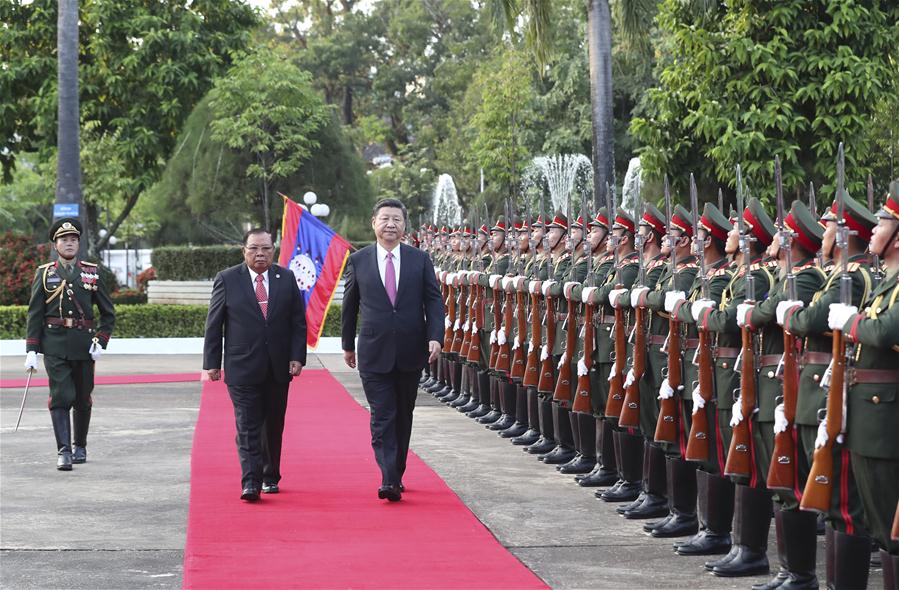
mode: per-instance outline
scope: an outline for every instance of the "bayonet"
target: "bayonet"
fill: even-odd
[[[790,300],[796,300],[797,295],[794,272],[793,273],[792,246],[793,234],[791,229],[786,226],[786,217],[783,192],[782,171],[780,159],[778,155],[775,158],[775,178],[778,234],[779,243],[779,247],[784,257],[786,268],[785,282],[787,298]]]
[[[718,207],[719,211],[724,212],[724,202],[723,193],[721,188],[719,188],[718,191]]]
[[[635,178],[635,204],[634,215],[635,225],[634,244],[638,254],[638,273],[636,279],[636,285],[643,287],[645,283],[645,266],[643,257],[644,251],[644,237],[640,230],[640,220],[643,214],[643,209],[640,177]]]
[[[698,263],[698,270],[700,281],[700,291],[702,299],[708,299],[709,295],[709,288],[708,279],[705,268],[705,240],[699,238],[699,219],[700,215],[698,201],[698,192],[693,172],[691,173],[689,181],[690,201],[690,205],[693,212],[693,220],[694,254]]]
[[[840,251],[841,264],[840,287],[840,303],[851,306],[851,278],[848,268],[848,261],[849,255],[848,251],[849,231],[845,221],[845,188],[844,151],[843,144],[841,141],[838,149],[837,172],[837,223],[836,244]]]
[[[673,279],[676,268],[675,240],[673,234],[671,198],[667,173],[664,176],[664,190],[665,212],[667,223],[667,237],[670,249],[669,258],[669,270],[672,282],[672,287],[674,284]]]
[[[745,230],[744,215],[745,206],[744,199],[744,189],[741,168],[738,163],[736,167],[737,187],[737,215],[739,239],[740,250],[743,256],[743,262],[745,270],[745,300],[751,303],[755,303],[755,291],[754,278],[751,271],[751,253],[750,242],[752,241],[751,237],[747,235]]]
[[[869,211],[873,213],[874,211],[874,189],[872,176],[869,173],[867,183],[867,202]],[[872,265],[873,267],[875,280],[879,283],[883,276],[881,268],[881,262],[880,257],[877,253],[872,253]]]

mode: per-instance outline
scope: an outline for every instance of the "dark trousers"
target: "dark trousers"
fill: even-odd
[[[412,428],[413,414],[418,388],[418,371],[408,372],[395,370],[387,373],[360,372],[364,391],[370,408],[372,444],[376,460],[382,472],[382,485],[398,485],[401,481],[406,468],[406,463]]]
[[[44,354],[44,365],[48,376],[50,393],[49,409],[69,409],[74,408],[81,411],[88,411],[92,404],[91,394],[94,387],[94,371],[95,363],[92,359],[84,360],[69,360],[54,356]]]
[[[243,487],[253,486],[259,487],[262,481],[269,483],[276,483],[281,479],[280,464],[283,431],[289,383],[280,383],[273,380],[270,368],[263,383],[248,385],[229,385],[228,390],[233,404],[237,431],[236,440],[242,475],[241,482]]]

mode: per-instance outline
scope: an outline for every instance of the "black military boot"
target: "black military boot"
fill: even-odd
[[[552,403],[550,399],[539,399],[538,414],[541,436],[536,442],[529,446],[525,447],[524,451],[530,454],[542,455],[549,452],[556,447],[555,432],[552,414]]]
[[[465,361],[460,361],[461,373],[461,389],[460,394],[456,399],[448,403],[451,408],[458,409],[466,405],[470,402],[472,393],[472,384],[470,376],[470,368]]]
[[[501,402],[502,415],[498,421],[488,426],[488,429],[496,431],[502,431],[512,427],[515,423],[517,395],[516,386],[514,383],[504,379],[499,386],[499,390]]]
[[[536,389],[532,387],[528,387],[526,391],[526,408],[528,429],[520,436],[513,438],[512,444],[522,446],[528,446],[537,442],[540,438],[539,407],[539,397]]]
[[[782,524],[784,541],[783,541],[788,579],[779,588],[783,590],[814,590],[819,587],[816,572],[817,518],[815,513],[798,510],[778,511]],[[777,547],[780,551],[780,542]]]
[[[833,558],[834,570],[833,587],[837,589],[853,589],[858,588],[863,589],[867,587],[870,565],[871,542],[869,536],[850,535],[836,530],[833,532],[834,538],[834,553]]]
[[[650,534],[657,538],[668,538],[692,535],[698,531],[698,521],[696,513],[697,493],[696,465],[679,457],[667,457],[666,461],[669,503],[669,510],[672,515],[667,521],[651,530]]]
[[[770,492],[767,488],[754,488],[747,485],[737,485],[735,495],[735,508],[734,545],[737,549],[732,558],[726,562],[712,568],[712,574],[723,577],[741,577],[768,574],[770,569],[766,551],[770,526],[772,507]]]
[[[70,413],[68,409],[57,409],[50,410],[51,417],[57,448],[57,469],[63,471],[72,471],[71,427]]]
[[[612,425],[603,418],[595,418],[596,426],[596,441],[597,465],[591,473],[578,481],[579,485],[583,487],[604,487],[613,485],[618,481],[617,466],[614,449]]]
[[[72,412],[73,432],[73,443],[72,464],[81,464],[86,462],[86,442],[91,416],[92,407],[89,404],[84,407],[74,407]]]
[[[716,555],[729,553],[732,546],[731,531],[734,509],[734,485],[730,480],[719,475],[697,470],[699,520],[702,528],[697,535],[682,543],[675,543],[675,550],[680,555]]]
[[[515,391],[515,411],[514,416],[515,420],[513,425],[500,433],[501,438],[513,438],[523,435],[528,429],[528,409],[527,388],[517,383],[514,385]]]
[[[576,459],[560,467],[560,472],[566,474],[590,474],[596,465],[595,441],[596,437],[595,428],[595,420],[592,414],[577,412],[571,412],[572,423],[576,428],[576,436],[575,440],[578,453]]]
[[[899,589],[899,555],[892,554],[882,549],[879,551],[881,559],[883,571],[883,586],[884,590],[894,590]]]
[[[639,519],[660,518],[668,514],[666,463],[664,451],[658,446],[646,439],[644,449],[644,497],[640,504],[622,513],[626,519]]]
[[[476,422],[483,424],[491,424],[501,418],[502,414],[500,407],[500,397],[496,394],[499,386],[498,377],[494,375],[490,375],[489,380],[489,390],[490,394],[489,401],[489,410],[487,413],[476,419]]]
[[[775,590],[782,587],[790,578],[788,566],[784,535],[784,511],[776,507],[774,513],[776,541],[776,546],[778,555],[779,569],[773,578],[766,583],[754,585],[750,588],[753,590]],[[816,516],[812,513],[805,513],[814,518]],[[817,582],[814,587],[817,588]]]
[[[575,453],[573,446],[573,435],[570,421],[568,417],[570,411],[559,404],[554,402],[552,406],[553,425],[557,441],[557,445],[553,450],[546,454],[540,456],[538,459],[547,464],[557,465],[566,463],[574,457]]]
[[[489,402],[490,400],[490,382],[488,370],[479,370],[477,373],[477,386],[479,402],[479,406],[465,415],[471,418],[476,419],[487,414],[490,410]]]
[[[441,355],[436,362],[436,378],[434,383],[425,390],[427,393],[434,394],[444,389],[447,384],[447,376],[445,362],[445,358]]]
[[[454,359],[447,360],[450,389],[439,392],[435,395],[438,399],[446,403],[453,401],[461,394],[461,365]]]
[[[420,384],[420,388],[424,391],[426,391],[437,382],[437,361],[429,364],[426,370],[427,376],[424,382]]]
[[[600,495],[601,499],[608,502],[632,502],[636,500],[642,490],[642,478],[643,438],[638,435],[631,434],[625,431],[618,431],[616,435],[618,447],[619,470],[621,484],[608,490]]]
[[[480,404],[480,400],[478,384],[477,370],[475,366],[468,365],[465,369],[468,375],[468,385],[469,395],[468,400],[465,404],[455,407],[460,412],[465,414],[477,408]]]

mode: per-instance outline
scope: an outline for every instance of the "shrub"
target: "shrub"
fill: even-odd
[[[11,232],[0,235],[0,305],[23,305],[28,303],[32,283],[37,267],[50,259],[50,243],[41,243],[37,244],[28,236]]]
[[[195,247],[173,246],[154,248],[151,258],[157,279],[179,281],[206,280],[212,280],[218,272],[243,261],[243,257],[240,246],[225,245],[227,246],[209,246]]]
[[[152,280],[157,278],[155,269],[152,265],[139,273],[136,278],[137,282],[137,287],[139,291],[144,292],[146,291],[148,281]]]
[[[112,293],[110,296],[115,305],[134,304],[146,304],[148,299],[147,293],[137,289],[121,289]]]
[[[116,305],[116,321],[113,338],[203,337],[208,306],[200,305],[139,304],[141,305]],[[0,339],[25,339],[27,314],[27,305],[14,305],[12,306],[0,306]],[[340,326],[341,306],[332,304],[325,319],[325,326],[322,336],[340,336]]]

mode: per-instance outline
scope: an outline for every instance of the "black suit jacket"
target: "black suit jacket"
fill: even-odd
[[[418,371],[427,363],[429,340],[443,341],[444,305],[430,258],[423,251],[400,243],[399,283],[395,306],[391,305],[379,273],[376,245],[372,244],[351,255],[345,269],[345,288],[342,309],[342,349],[348,351],[356,351],[357,316],[361,310],[361,325],[359,330],[357,364],[359,371],[385,373],[398,369],[404,371]]]
[[[293,360],[306,364],[306,335],[305,304],[292,271],[273,264],[268,271],[269,296],[267,318],[263,318],[246,264],[242,263],[221,271],[215,278],[206,324],[203,369],[215,369],[221,367],[224,336],[224,381],[230,385],[252,385],[264,381],[269,363],[274,373],[273,378],[278,382],[289,382],[292,378],[289,372],[289,362]]]

